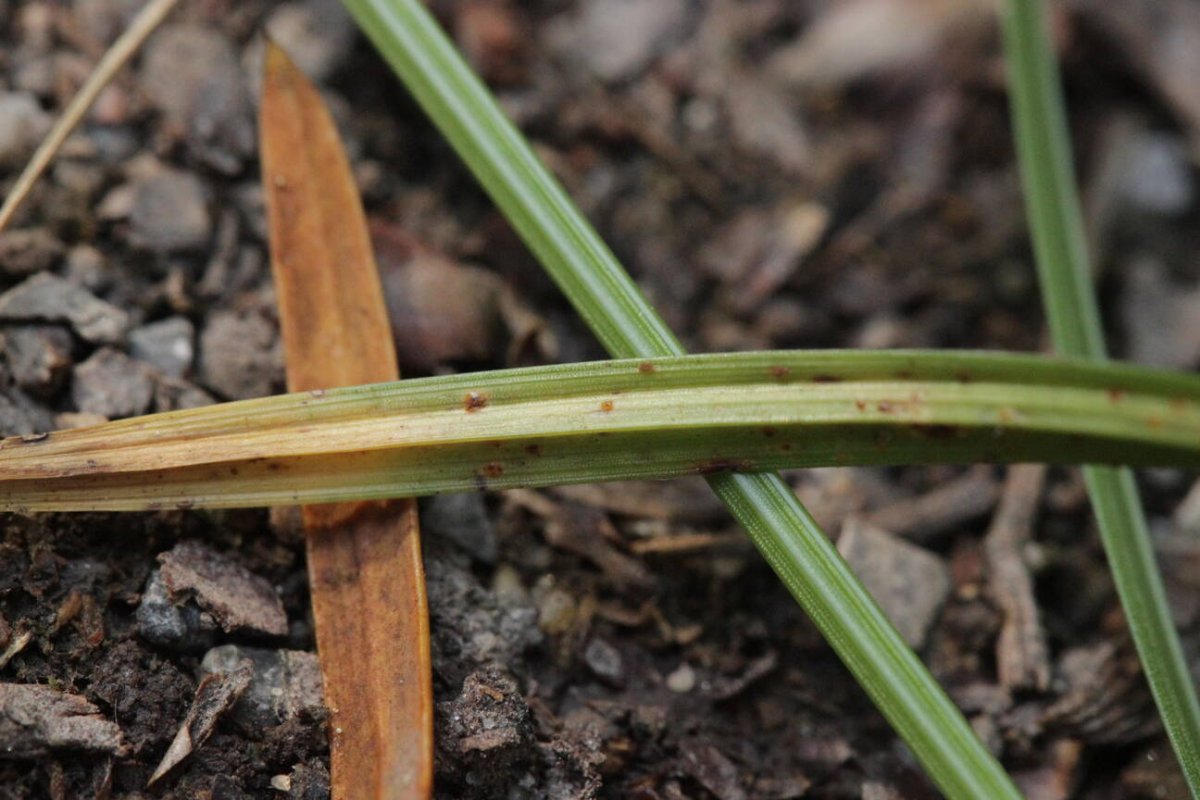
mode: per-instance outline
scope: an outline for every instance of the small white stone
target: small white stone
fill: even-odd
[[[688,693],[694,689],[696,682],[696,674],[692,667],[685,662],[667,676],[666,681],[667,688],[672,692],[681,693]]]

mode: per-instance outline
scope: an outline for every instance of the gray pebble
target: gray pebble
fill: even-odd
[[[200,651],[213,646],[217,626],[211,616],[202,613],[194,603],[186,602],[177,606],[169,597],[159,570],[154,570],[151,574],[135,613],[139,634],[148,641],[154,644],[183,651]]]
[[[260,314],[223,311],[210,314],[200,340],[200,374],[202,383],[230,400],[265,396],[273,393],[283,379],[281,346],[276,328]]]
[[[283,4],[273,11],[266,24],[266,29],[271,38],[288,53],[302,71],[312,80],[319,83],[329,78],[346,59],[354,40],[355,28],[351,19],[339,3],[320,2],[294,2]]]
[[[72,341],[70,334],[63,328],[51,325],[22,325],[7,329],[0,336],[0,348],[8,365],[11,375],[18,386],[34,395],[45,398],[50,396],[61,386],[73,363],[71,355]]]
[[[142,326],[130,332],[129,339],[131,353],[136,358],[152,365],[167,377],[180,378],[191,368],[194,356],[194,325],[184,317],[176,316]]]
[[[616,82],[634,77],[646,68],[662,51],[671,38],[682,32],[688,10],[686,0],[593,0],[582,5],[581,15],[559,46],[574,58],[581,59],[586,67],[604,82]]]
[[[133,241],[138,245],[155,251],[194,251],[204,249],[209,241],[212,223],[205,186],[192,174],[173,171],[165,171],[139,181],[135,187],[132,210],[130,216]]]
[[[243,659],[250,659],[254,672],[250,685],[234,707],[232,714],[234,719],[246,727],[256,729],[275,725],[304,716],[313,718],[324,714],[324,705],[321,674],[317,656],[311,652],[287,650],[273,650],[232,645],[222,645],[209,650],[201,661],[201,673],[228,672],[236,668]]]
[[[602,638],[597,637],[589,641],[584,653],[584,660],[591,671],[604,682],[616,687],[623,685],[625,681],[625,672],[623,660],[619,651],[610,643]]]
[[[82,412],[97,414],[111,419],[138,415],[147,411],[154,396],[154,384],[149,370],[145,365],[116,350],[106,347],[99,350],[75,369],[71,392],[76,408]]]
[[[0,271],[11,276],[24,277],[50,268],[61,259],[65,251],[64,245],[45,228],[31,228],[33,229],[10,230],[0,234]]]
[[[1126,200],[1136,208],[1153,213],[1172,215],[1181,214],[1191,207],[1195,194],[1194,182],[1185,145],[1179,138],[1162,132],[1142,131],[1128,143],[1124,159],[1120,188]]]
[[[0,320],[60,322],[68,323],[82,339],[95,343],[115,343],[122,339],[129,326],[129,317],[127,313],[97,298],[84,288],[47,273],[38,273],[0,296]]]
[[[433,496],[422,503],[421,523],[423,530],[432,535],[442,537],[454,542],[476,560],[486,564],[494,564],[497,557],[497,542],[494,528],[486,512],[482,495],[474,492]]]
[[[235,48],[224,34],[212,28],[188,23],[166,24],[146,46],[140,73],[141,85],[156,105],[186,133],[193,153],[211,166],[230,174],[239,170],[243,158],[253,152],[255,142],[252,111]]]
[[[24,92],[0,92],[0,167],[10,168],[21,166],[33,151],[50,126],[50,117],[41,108],[37,100],[32,94]]]
[[[843,526],[837,546],[840,552],[910,646],[919,649],[924,643],[932,623],[951,589],[950,573],[946,564],[937,556],[886,531],[871,526],[854,517],[849,517]]]

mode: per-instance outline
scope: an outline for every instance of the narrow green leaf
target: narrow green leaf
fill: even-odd
[[[733,354],[556,366],[442,377],[280,396],[150,416],[52,434],[43,440],[14,437],[0,442],[0,509],[71,510],[254,506],[294,502],[327,502],[446,492],[803,466],[964,462],[1060,461],[1064,457],[1200,468],[1200,377],[1124,367],[1068,363],[1026,356],[902,352],[884,353],[824,351]]]
[[[678,355],[683,349],[559,185],[546,170],[418,0],[345,0],[346,7],[489,193],[607,349],[615,357]],[[971,728],[893,628],[828,540],[777,475],[713,476],[709,481],[861,684],[945,793],[953,798],[1006,798],[1019,796],[1011,781],[975,736]]]
[[[1089,267],[1081,209],[1075,182],[1069,135],[1057,67],[1047,31],[1043,4],[1037,0],[1008,0],[1004,17],[1005,45],[1009,63],[1014,127],[1043,299],[1056,348],[1064,355],[1101,360],[1105,357],[1103,333]],[[1146,676],[1193,797],[1200,797],[1200,704],[1172,620],[1133,477],[1128,471],[1088,466],[1085,477],[1112,572]]]

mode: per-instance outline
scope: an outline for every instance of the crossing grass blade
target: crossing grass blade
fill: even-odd
[[[1104,360],[1104,337],[1089,266],[1081,208],[1076,187],[1068,128],[1058,72],[1048,34],[1043,4],[1038,0],[1005,0],[1004,31],[1016,141],[1043,300],[1056,349],[1065,356]],[[1173,623],[1133,476],[1128,470],[1089,465],[1084,474],[1113,577],[1148,682],[1193,797],[1200,797],[1200,705]]]

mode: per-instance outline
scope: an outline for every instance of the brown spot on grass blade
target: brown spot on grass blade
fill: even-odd
[[[477,392],[468,392],[464,397],[463,404],[464,410],[469,413],[475,412],[488,406],[489,400],[488,395]]]
[[[397,501],[304,507],[313,608],[331,730],[332,794],[335,798],[425,798],[432,790],[432,697],[428,619],[415,502]],[[316,91],[278,47],[267,44],[261,120],[263,179],[290,390],[316,392],[328,387],[394,380],[398,377],[393,340],[360,200],[332,119]],[[340,576],[333,584],[322,576]]]

